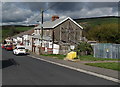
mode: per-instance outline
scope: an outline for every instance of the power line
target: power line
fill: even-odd
[[[28,22],[30,23],[31,22],[39,16],[41,15],[39,15],[40,13],[37,15],[32,19]]]
[[[56,3],[52,5],[48,8],[42,11],[44,12],[57,5],[57,3],[60,4],[58,3],[60,2],[56,2]],[[37,16],[36,16],[32,19],[28,22],[30,23],[31,22],[39,16],[38,14]]]
[[[42,12],[44,12],[57,5],[57,3],[59,4],[59,2],[58,2],[57,2],[51,6],[45,10]]]

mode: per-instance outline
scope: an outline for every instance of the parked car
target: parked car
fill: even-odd
[[[4,44],[3,46],[2,44],[1,48],[5,48]]]
[[[13,50],[13,46],[12,45],[8,45],[4,48],[7,50]]]
[[[22,54],[26,54],[26,50],[24,46],[18,45],[17,45],[13,51],[13,54],[17,55]]]
[[[8,44],[1,44],[3,45],[0,47],[5,49],[7,45]]]

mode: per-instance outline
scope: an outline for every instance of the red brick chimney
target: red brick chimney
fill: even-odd
[[[54,20],[59,19],[59,16],[55,15],[53,16],[52,17],[52,21],[56,21]]]

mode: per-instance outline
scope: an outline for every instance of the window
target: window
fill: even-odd
[[[20,47],[17,49],[26,49],[24,47]]]

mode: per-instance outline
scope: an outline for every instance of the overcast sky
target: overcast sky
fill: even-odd
[[[5,23],[8,24],[8,23],[11,24],[13,23],[18,24],[24,24],[29,21],[31,23],[36,23],[36,21],[40,21],[41,20],[40,15],[40,9],[46,10],[47,8],[48,10],[44,12],[44,21],[49,20],[50,20],[52,15],[57,15],[61,18],[65,17],[69,17],[68,16],[74,19],[79,18],[93,17],[108,16],[118,16],[118,3],[116,2],[2,2],[2,12],[1,10],[2,18],[2,23],[5,24]],[[52,8],[49,8],[50,7]]]

